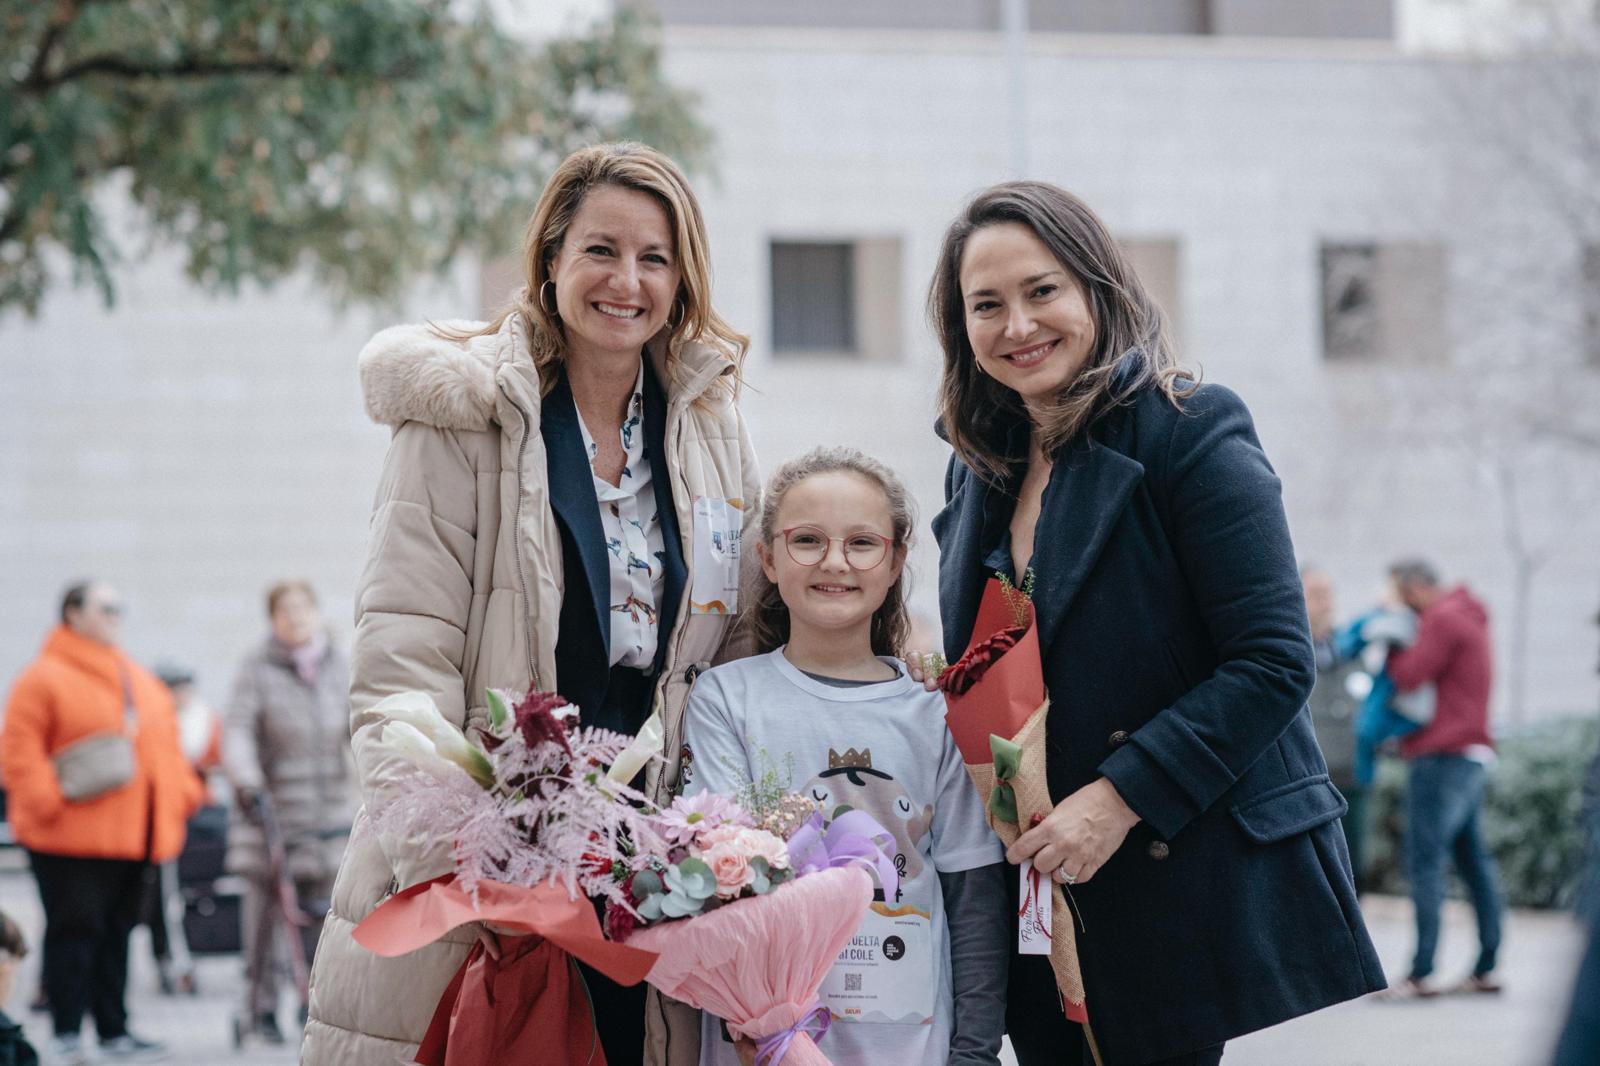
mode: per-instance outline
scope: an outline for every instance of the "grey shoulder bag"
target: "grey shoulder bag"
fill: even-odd
[[[127,675],[123,672],[122,683],[124,702],[122,731],[92,734],[62,748],[51,757],[63,796],[70,802],[87,802],[128,784],[135,775],[135,757],[133,738],[137,732],[137,713]]]

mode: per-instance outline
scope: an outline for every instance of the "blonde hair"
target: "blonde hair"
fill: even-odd
[[[840,447],[820,447],[782,465],[770,479],[764,495],[760,521],[760,539],[770,553],[779,534],[777,523],[784,499],[790,489],[810,477],[837,472],[852,473],[876,485],[882,492],[889,510],[895,550],[909,549],[916,520],[914,505],[908,489],[889,467],[855,449]],[[905,567],[872,617],[871,644],[874,655],[902,656],[911,628],[905,592],[909,574]],[[790,615],[777,587],[762,571],[758,574],[754,609],[749,613],[750,629],[761,652],[769,652],[788,642],[790,634]]]
[[[524,284],[491,322],[479,330],[457,331],[434,325],[437,334],[458,341],[497,333],[511,315],[520,315],[527,327],[529,347],[545,393],[553,386],[567,349],[560,318],[545,309],[539,293],[550,278],[550,268],[587,194],[596,187],[608,185],[645,192],[662,204],[674,233],[674,253],[682,274],[673,315],[668,321],[666,347],[669,368],[675,364],[684,343],[699,342],[719,351],[735,367],[733,388],[737,389],[749,338],[735,331],[712,307],[708,238],[698,202],[679,168],[662,153],[636,142],[610,142],[586,147],[573,152],[559,165],[547,183],[530,220],[524,238]]]
[[[1100,219],[1081,199],[1056,186],[1034,180],[998,184],[976,195],[947,230],[930,289],[927,309],[945,356],[939,409],[944,433],[961,461],[990,481],[1003,480],[1011,464],[1025,456],[1012,454],[1011,430],[1031,421],[1017,394],[979,370],[968,336],[959,275],[967,242],[980,228],[1016,222],[1029,228],[1083,288],[1095,325],[1095,342],[1086,364],[1053,400],[1035,428],[1046,455],[1087,429],[1099,416],[1146,388],[1156,388],[1176,407],[1196,389],[1197,381],[1176,360],[1161,312],[1129,260]]]

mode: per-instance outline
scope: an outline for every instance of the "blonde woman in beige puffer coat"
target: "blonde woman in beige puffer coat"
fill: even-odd
[[[367,413],[394,430],[372,521],[369,555],[356,597],[357,626],[352,651],[351,730],[356,747],[383,723],[370,709],[393,692],[423,691],[464,731],[486,723],[485,689],[554,688],[583,708],[584,720],[635,731],[659,699],[663,760],[647,770],[646,791],[665,798],[677,783],[683,707],[698,672],[734,653],[727,641],[754,553],[741,560],[735,545],[757,512],[760,474],[736,401],[745,342],[711,309],[707,244],[698,205],[677,167],[649,148],[621,143],[580,150],[558,167],[535,210],[526,241],[527,280],[512,307],[493,323],[395,327],[376,335],[359,357]],[[495,934],[472,928],[399,959],[377,958],[352,942],[351,929],[390,893],[448,871],[448,839],[378,839],[365,810],[357,818],[315,960],[303,1066],[385,1066],[410,1059],[443,990],[474,940]],[[688,1008],[629,990],[599,988],[588,974],[608,1061],[690,1065],[698,1059],[698,1020]],[[368,808],[397,793],[382,767],[360,781]],[[607,516],[632,521],[623,546]]]

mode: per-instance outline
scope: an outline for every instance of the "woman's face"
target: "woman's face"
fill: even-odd
[[[891,546],[883,560],[868,569],[856,569],[847,562],[846,545],[853,535],[867,533],[894,539],[893,519],[882,489],[869,479],[848,471],[834,471],[808,476],[786,490],[777,519],[778,532],[770,543],[760,543],[758,551],[765,574],[777,587],[790,613],[792,635],[802,629],[833,632],[859,627],[870,629],[871,619],[902,572],[905,546]],[[808,565],[796,562],[787,548],[783,529],[802,530],[797,535],[811,542],[829,538],[821,560]]]
[[[1068,385],[1088,361],[1096,339],[1096,327],[1082,286],[1029,227],[1017,222],[987,225],[969,236],[961,262],[959,281],[964,303],[967,335],[980,369],[1021,396],[1025,403],[1048,401]]]
[[[557,310],[565,331],[570,358],[636,357],[647,340],[661,330],[671,314],[681,279],[670,219],[657,198],[640,190],[604,184],[591,190],[584,198],[550,267]]]
[[[320,613],[314,600],[302,590],[292,588],[279,598],[271,617],[271,623],[274,636],[283,644],[289,647],[299,647],[312,640],[322,627]]]

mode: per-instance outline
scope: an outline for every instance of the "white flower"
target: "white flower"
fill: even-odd
[[[493,769],[485,754],[469,742],[461,730],[445,719],[429,695],[420,692],[410,691],[389,696],[374,706],[370,713],[388,718],[384,728],[385,738],[395,726],[403,726],[416,732],[427,742],[430,752],[416,750],[413,742],[402,730],[400,743],[411,745],[410,753],[426,758],[431,755],[442,758],[466,771],[481,786],[487,789],[494,787],[495,777]]]

